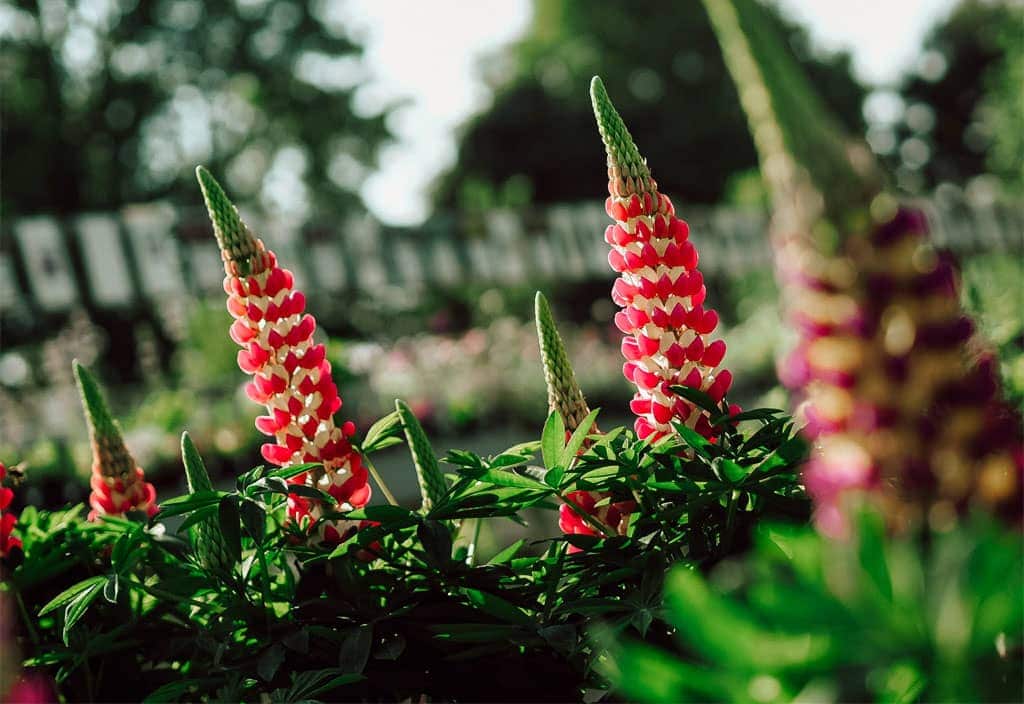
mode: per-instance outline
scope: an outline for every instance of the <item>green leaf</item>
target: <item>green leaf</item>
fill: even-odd
[[[421,492],[421,512],[428,513],[434,504],[440,501],[447,491],[448,486],[426,434],[412,410],[403,400],[396,399],[396,411],[400,419],[414,463]]]
[[[493,458],[489,463],[490,469],[509,468],[518,466],[527,462],[531,459],[530,455],[515,454],[503,453]]]
[[[120,589],[119,575],[115,572],[109,576],[103,588],[103,596],[109,602],[116,605]]]
[[[266,512],[263,506],[252,500],[243,498],[241,502],[239,511],[242,523],[250,537],[258,545],[262,545],[265,539],[266,529]]]
[[[94,576],[81,581],[69,587],[55,597],[49,602],[39,611],[38,615],[42,616],[63,606],[70,602],[83,592],[89,589],[102,587],[107,581],[107,576]]]
[[[181,438],[181,450],[189,494],[194,495],[204,492],[213,492],[214,488],[204,463],[188,433],[184,431]]]
[[[552,411],[548,417],[542,432],[541,447],[543,461],[546,468],[551,469],[557,466],[563,449],[565,445],[565,429],[563,419],[558,411]]]
[[[793,467],[803,462],[807,455],[808,449],[807,443],[801,436],[795,436],[781,445],[765,459],[754,468],[758,475],[768,474],[774,470],[783,467]]]
[[[260,678],[267,682],[272,681],[280,666],[284,662],[286,655],[283,645],[276,643],[266,649],[261,655],[256,664],[256,672]]]
[[[563,449],[559,457],[558,464],[563,467],[569,467],[571,463],[576,457],[586,440],[587,436],[594,424],[599,411],[599,409],[595,409],[587,415],[573,433],[567,444]]]
[[[379,505],[366,506],[346,513],[345,518],[352,520],[369,520],[381,522],[383,524],[402,521],[403,522],[416,518],[415,514],[409,509],[399,506],[395,506],[383,504]]]
[[[859,561],[866,577],[882,597],[887,601],[892,601],[893,589],[891,577],[886,557],[885,527],[884,518],[876,512],[866,509],[861,509],[857,524],[857,544]]]
[[[266,476],[280,478],[286,480],[290,479],[300,474],[322,466],[322,463],[303,463],[305,464],[294,465],[286,467],[275,469],[269,472]]]
[[[501,551],[489,560],[487,564],[492,565],[500,565],[510,561],[512,559],[525,543],[525,539],[521,539]]]
[[[682,423],[675,422],[673,425],[683,441],[699,455],[706,458],[710,457],[707,448],[711,443],[699,433],[692,429]]]
[[[832,645],[831,636],[826,632],[808,632],[790,633],[774,631],[763,628],[748,610],[733,600],[715,593],[700,574],[678,566],[666,579],[665,600],[668,621],[678,629],[680,636],[690,647],[724,667],[752,671],[772,672],[791,667],[808,667],[824,661]]]
[[[727,481],[735,484],[741,481],[747,476],[749,469],[740,465],[734,461],[726,458],[716,458],[712,466],[717,467],[721,474]]]
[[[99,596],[103,587],[107,582],[107,577],[102,577],[100,582],[92,583],[85,589],[79,592],[66,606],[62,636],[64,644],[68,646],[70,630],[81,618],[95,599]]]
[[[305,498],[321,501],[328,505],[333,505],[337,503],[333,496],[326,492],[315,487],[304,484],[289,484],[289,493]]]
[[[364,625],[341,630],[341,641],[339,647],[339,669],[346,674],[361,674],[365,668],[370,656],[373,639],[373,625]]]
[[[502,598],[485,591],[469,588],[462,588],[458,591],[465,596],[472,605],[489,615],[510,623],[529,626],[533,625],[533,620],[519,608]]]
[[[216,525],[217,516],[219,509],[219,504],[213,504],[192,512],[183,520],[178,529],[179,534],[185,532],[189,529],[205,521],[212,521]]]
[[[381,418],[370,427],[360,446],[363,453],[368,454],[401,441],[397,438],[403,428],[399,412],[394,411]],[[387,445],[383,444],[388,441]]]
[[[152,692],[143,699],[143,704],[162,704],[179,701],[182,696],[194,688],[205,686],[214,681],[211,677],[202,679],[186,679],[174,680],[165,684]],[[193,699],[198,700],[198,696]]]
[[[693,403],[713,416],[718,416],[721,412],[719,407],[711,397],[703,391],[682,385],[675,385],[670,387],[672,391],[681,397]]]
[[[435,520],[426,520],[417,527],[417,535],[424,550],[428,564],[432,567],[445,571],[452,565],[452,551],[453,543],[451,533],[445,525]]]
[[[365,679],[362,675],[354,674],[338,674],[342,671],[336,667],[328,669],[305,672],[294,675],[294,680],[290,689],[279,699],[273,701],[292,702],[308,702],[321,695],[330,692],[338,687]]]
[[[111,556],[111,566],[118,573],[125,573],[130,570],[143,555],[143,551],[138,549],[142,539],[142,532],[138,529],[121,535],[115,543]]]
[[[478,479],[495,485],[509,487],[514,487],[544,491],[550,491],[549,487],[543,483],[533,478],[509,471],[501,471],[492,469],[481,474]]]
[[[185,514],[198,509],[217,504],[228,494],[222,491],[201,491],[191,494],[172,498],[160,503],[160,511],[153,519],[162,519],[173,516]]]
[[[736,423],[751,420],[767,420],[786,412],[780,409],[765,408],[761,409],[753,409],[733,415],[726,413],[717,414],[709,423],[713,426],[717,426],[727,422]]]
[[[565,473],[565,469],[559,466],[555,466],[548,470],[544,475],[544,483],[556,490],[560,488],[563,477]]]

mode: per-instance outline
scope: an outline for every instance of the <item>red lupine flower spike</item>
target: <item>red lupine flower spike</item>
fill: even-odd
[[[305,311],[305,295],[293,289],[294,281],[291,272],[278,266],[276,256],[242,223],[237,210],[208,171],[198,166],[197,173],[225,265],[228,309],[235,320],[230,329],[231,336],[239,345],[238,366],[254,379],[245,389],[251,399],[266,406],[267,415],[256,417],[256,427],[274,440],[262,446],[262,455],[269,463],[284,466],[318,461],[324,468],[293,477],[292,483],[314,486],[330,494],[339,504],[330,510],[348,510],[364,506],[371,498],[367,471],[362,468],[359,455],[347,440],[356,430],[349,420],[339,429],[332,416],[342,405],[323,346],[314,342],[316,319]],[[292,495],[288,503],[289,517],[305,528],[313,527],[328,509],[321,502]],[[352,521],[319,522],[315,541],[338,542],[360,526]]]
[[[658,187],[598,76],[591,83],[591,98],[600,133],[606,147],[610,196],[606,202],[607,213],[616,221],[606,236],[612,248],[608,262],[620,275],[612,291],[612,299],[624,309],[616,318],[616,325],[626,333],[622,348],[627,361],[623,374],[640,389],[632,408],[638,417],[634,427],[639,436],[654,441],[674,431],[672,422],[681,422],[713,438],[717,431],[706,421],[699,423],[705,412],[681,403],[669,387],[681,384],[706,391],[719,401],[728,390],[732,374],[718,368],[725,354],[725,342],[709,339],[719,323],[716,311],[703,309],[703,277],[697,269],[698,253],[689,238],[689,226],[676,216],[670,199],[657,191]]]
[[[90,481],[91,491],[89,502],[91,509],[88,519],[95,520],[102,515],[121,516],[130,511],[141,511],[152,517],[157,513],[156,492],[152,484],[145,481],[144,471],[136,463],[125,444],[120,429],[111,414],[98,384],[90,372],[75,360],[73,367],[89,429],[93,461]]]

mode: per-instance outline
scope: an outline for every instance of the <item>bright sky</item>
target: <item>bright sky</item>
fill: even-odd
[[[455,160],[455,129],[469,116],[486,107],[487,93],[476,71],[480,57],[519,37],[528,27],[531,9],[530,0],[435,0],[412,3],[375,0],[350,0],[349,7],[366,45],[366,60],[373,78],[358,94],[357,105],[375,106],[407,97],[409,105],[393,113],[390,124],[398,142],[381,153],[381,169],[367,180],[361,192],[372,212],[386,223],[412,225],[422,222],[429,210],[429,184]],[[858,79],[876,85],[894,82],[903,70],[913,67],[925,32],[952,8],[956,0],[858,0],[777,0],[788,13],[808,26],[815,41],[823,48],[852,50]]]

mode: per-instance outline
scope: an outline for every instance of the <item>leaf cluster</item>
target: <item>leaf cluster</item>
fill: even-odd
[[[586,689],[608,689],[608,680],[593,668],[598,652],[586,633],[597,622],[661,644],[668,638],[661,593],[665,570],[676,561],[703,570],[749,545],[752,527],[763,516],[779,519],[808,513],[795,473],[804,451],[785,416],[774,410],[748,413],[739,428],[724,408],[714,408],[724,433],[714,445],[681,428],[680,439],[651,446],[624,428],[592,434],[596,411],[568,439],[557,413],[548,418],[541,439],[486,457],[455,449],[439,464],[427,439],[400,411],[381,420],[357,446],[366,454],[408,438],[431,499],[418,509],[382,504],[346,512],[318,489],[288,483],[288,478],[317,467],[255,468],[239,477],[231,490],[195,488],[194,493],[163,500],[158,516],[85,522],[79,509],[50,513],[26,509],[20,522],[26,550],[6,585],[21,606],[26,665],[47,668],[68,700],[246,700],[269,697],[271,701],[361,699],[578,700]],[[485,561],[478,559],[476,539],[484,522],[511,520],[524,525],[557,511],[571,492],[582,489],[634,500],[638,507],[624,535],[552,536],[538,541],[516,540]],[[348,520],[353,527],[336,546],[314,545],[285,515],[289,493],[317,499],[330,507],[323,520]],[[213,541],[219,559],[205,559],[203,549]],[[199,462],[189,442],[187,461]]]

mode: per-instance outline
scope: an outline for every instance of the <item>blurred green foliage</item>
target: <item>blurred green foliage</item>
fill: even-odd
[[[592,200],[605,192],[606,181],[586,89],[592,75],[600,74],[645,154],[658,157],[655,174],[662,191],[688,202],[715,202],[721,199],[732,175],[757,165],[746,123],[705,12],[699,3],[663,3],[652,0],[624,3],[602,3],[599,12],[586,0],[536,0],[533,26],[524,39],[482,65],[485,76],[496,92],[491,108],[465,126],[455,167],[437,183],[436,204],[482,210],[492,206]],[[830,106],[852,132],[862,133],[861,104],[865,91],[851,76],[848,54],[824,55],[811,49],[807,33],[767,5],[765,14],[784,31],[789,47]]]
[[[619,644],[610,630],[598,630],[598,640],[613,650],[606,669],[627,700],[646,702],[722,701],[738,702],[835,701],[1020,701],[1022,694],[1022,572],[1005,566],[1021,564],[1021,535],[994,525],[988,517],[976,516],[954,528],[925,535],[885,538],[879,517],[865,513],[853,537],[839,542],[823,538],[807,527],[761,528],[756,550],[740,560],[723,563],[707,578],[681,565],[666,578],[665,619],[676,628],[677,653],[636,643]]]
[[[999,357],[1005,393],[1010,403],[1024,411],[1024,315],[1020,312],[1024,297],[1024,260],[1000,254],[980,254],[964,260],[962,279],[962,299],[964,306],[978,324],[985,341],[993,345]]]
[[[6,90],[0,108],[5,174],[2,203],[5,214],[80,212],[166,198],[192,203],[196,194],[191,170],[199,162],[222,174],[243,201],[257,201],[269,211],[315,206],[320,213],[342,213],[351,204],[380,144],[388,137],[384,113],[360,115],[351,107],[354,90],[365,77],[360,48],[338,7],[328,2],[305,3],[288,0],[154,0],[150,2],[58,0],[37,3],[22,1],[4,4],[3,54],[0,75]]]

